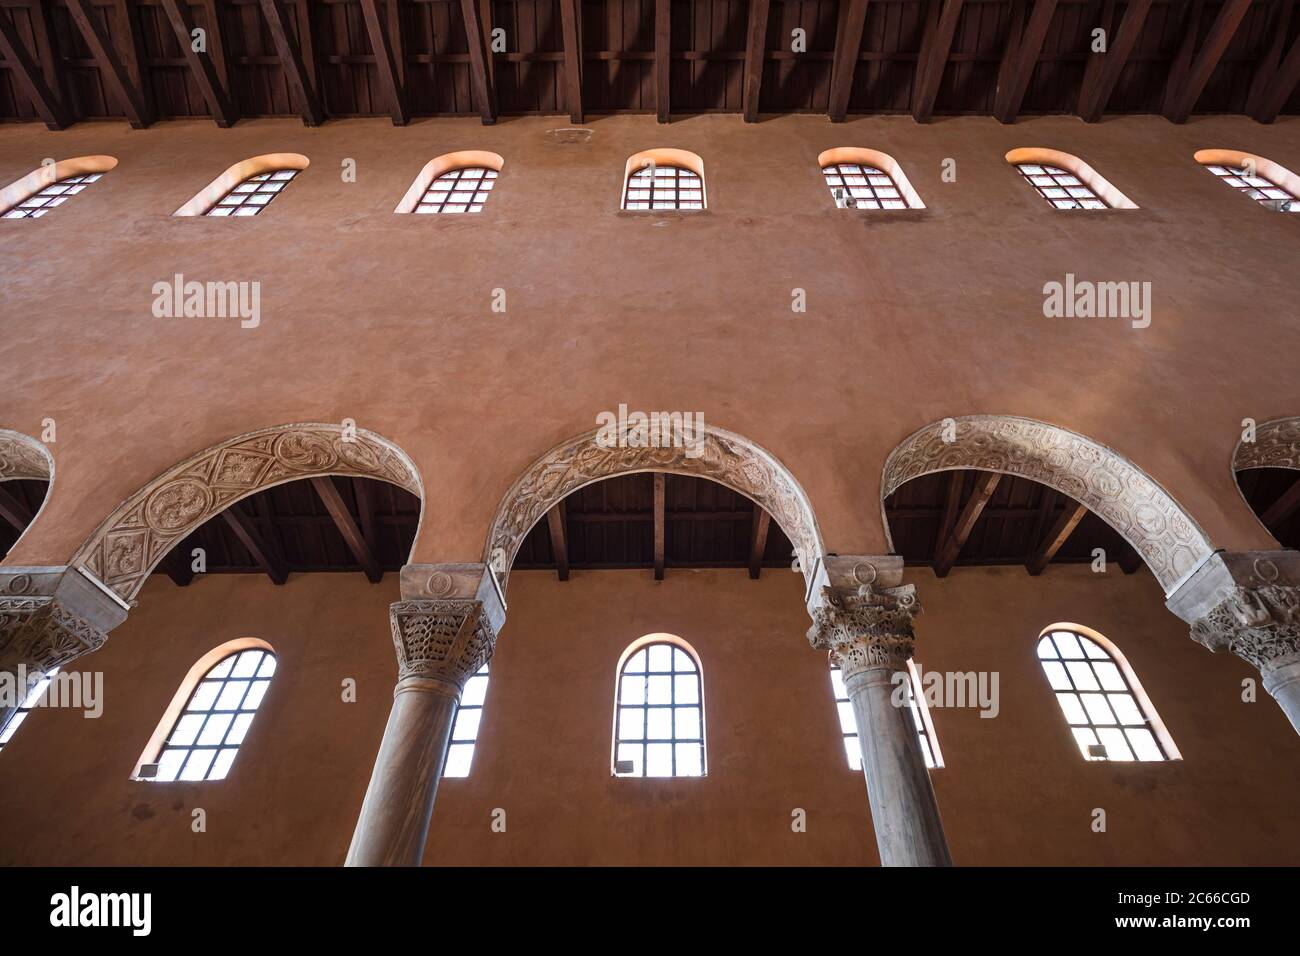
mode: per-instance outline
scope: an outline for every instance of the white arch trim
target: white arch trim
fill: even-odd
[[[478,167],[492,169],[499,173],[504,165],[504,160],[498,153],[476,150],[465,150],[443,154],[428,162],[421,170],[393,212],[399,214],[413,213],[429,186],[440,176],[457,168]]]
[[[898,162],[890,155],[873,149],[856,147],[838,147],[823,151],[818,158],[819,167],[823,169],[829,165],[849,163],[873,166],[888,174],[905,198],[909,209],[921,209],[926,208],[921,198],[908,179]]]
[[[23,433],[7,429],[0,429],[0,482],[25,479],[46,481],[50,483],[40,507],[27,526],[19,535],[18,542],[33,527],[48,503],[53,485],[55,466],[54,460],[45,444]]]
[[[1038,147],[1027,147],[1010,150],[1005,157],[1006,161],[1013,166],[1027,163],[1052,165],[1066,170],[1074,174],[1111,208],[1122,209],[1138,209],[1137,205],[1091,166],[1076,156],[1057,150]]]
[[[1232,460],[1233,480],[1244,502],[1250,506],[1240,485],[1239,472],[1248,469],[1271,468],[1300,470],[1300,417],[1290,417],[1268,421],[1255,426],[1254,442],[1247,442],[1239,438]],[[1260,515],[1250,508],[1262,528],[1272,534],[1263,523]]]
[[[807,583],[824,552],[820,533],[809,499],[791,472],[769,452],[739,435],[705,424],[698,449],[679,447],[606,447],[596,441],[603,429],[593,429],[554,447],[531,464],[505,494],[493,519],[483,559],[496,570],[504,592],[510,567],[521,544],[533,526],[567,495],[585,486],[613,476],[642,472],[663,472],[706,478],[733,489],[766,509],[798,549],[801,570]]]
[[[91,173],[107,173],[118,165],[118,159],[105,155],[89,155],[44,164],[0,191],[0,211],[7,211],[34,195],[47,186],[71,177]]]
[[[1088,507],[1135,547],[1168,595],[1215,549],[1192,517],[1160,486],[1124,456],[1069,429],[1017,416],[975,415],[942,420],[919,429],[896,447],[885,461],[881,490],[882,515],[887,538],[890,533],[883,502],[900,486],[911,479],[939,471],[975,469],[1025,477],[1049,486]]]
[[[424,501],[422,483],[414,463],[395,443],[365,429],[315,423],[274,426],[241,435],[210,447],[162,473],[122,503],[88,539],[72,562],[127,604],[134,598],[151,572],[174,544],[231,504],[267,488],[304,478],[334,475],[374,478],[398,485]]]
[[[273,153],[252,157],[234,164],[178,209],[173,215],[183,217],[201,217],[235,187],[251,177],[262,173],[286,169],[305,170],[310,162],[307,157],[297,153]]]

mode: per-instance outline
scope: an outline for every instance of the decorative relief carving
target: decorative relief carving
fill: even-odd
[[[1134,465],[1114,451],[1066,429],[1028,419],[1008,416],[968,416],[957,418],[955,440],[945,443],[942,423],[927,426],[906,439],[887,458],[882,479],[882,502],[907,480],[938,471],[970,468],[1026,477],[1056,489],[1083,504],[1103,519],[1139,552],[1167,593],[1214,548],[1199,527],[1172,497]]]
[[[22,663],[32,670],[44,672],[67,663],[102,646],[107,634],[65,608],[53,597],[38,595],[1,595],[0,600],[0,670],[9,670]]]
[[[45,446],[36,440],[22,433],[6,429],[0,429],[0,481],[20,479],[51,480],[53,472],[52,460]]]
[[[497,637],[479,600],[409,600],[390,605],[390,622],[399,665],[399,679],[410,677],[427,677],[450,681],[461,687],[484,664],[491,659]]]
[[[503,585],[509,566],[528,532],[560,500],[580,487],[616,475],[650,470],[708,478],[745,495],[769,512],[802,555],[801,565],[806,578],[823,552],[815,517],[806,495],[788,470],[765,450],[730,432],[705,426],[702,449],[697,456],[682,447],[602,447],[596,443],[596,428],[555,447],[527,469],[506,494],[491,525],[484,561],[491,561],[494,554],[504,555]]]
[[[391,482],[422,498],[422,486],[415,467],[400,449],[373,433],[358,429],[345,442],[343,426],[328,424],[283,425],[239,436],[203,451],[156,478],[120,506],[79,551],[74,563],[90,571],[114,592],[129,602],[170,547],[198,526],[233,503],[267,487],[303,478],[330,475],[374,478]]]
[[[1233,471],[1266,467],[1300,469],[1300,416],[1261,423],[1256,428],[1254,442],[1240,442],[1234,452]]]
[[[812,647],[829,651],[831,661],[841,668],[845,680],[866,670],[882,668],[895,672],[903,670],[914,651],[913,620],[922,610],[917,601],[914,584],[878,589],[871,583],[872,575],[856,591],[826,586],[822,588],[822,601],[810,611],[813,622],[806,635]]]
[[[1258,586],[1225,588],[1224,599],[1191,627],[1191,638],[1212,651],[1229,650],[1257,667],[1265,677],[1272,671],[1289,664],[1300,663],[1300,586],[1262,583]],[[1272,577],[1268,575],[1267,568],[1257,569],[1261,581],[1274,580],[1277,575],[1274,566]]]

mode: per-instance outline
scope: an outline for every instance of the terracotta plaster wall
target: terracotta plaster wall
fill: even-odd
[[[845,766],[824,656],[807,648],[799,576],[771,570],[755,583],[739,571],[673,571],[658,585],[646,571],[575,573],[567,584],[538,571],[511,577],[509,619],[498,643],[472,775],[442,783],[425,860],[431,864],[780,864],[873,865],[877,860],[863,780]],[[372,587],[359,575],[295,575],[280,589],[255,576],[211,576],[182,591],[163,579],[150,582],[132,616],[84,666],[103,670],[108,703],[100,719],[54,710],[35,713],[0,757],[0,864],[341,864],[386,720],[395,672],[385,606],[397,597],[395,575]],[[974,710],[939,709],[932,713],[947,765],[932,774],[954,859],[963,864],[1300,864],[1300,825],[1293,811],[1300,742],[1271,698],[1242,704],[1239,683],[1253,671],[1235,658],[1212,655],[1189,641],[1149,574],[1094,576],[1086,567],[1055,567],[1033,580],[1021,568],[959,569],[940,582],[927,571],[909,572],[927,609],[918,624],[922,668],[1000,672],[1001,716],[982,720]],[[126,777],[184,673],[195,659],[220,641],[258,636],[275,645],[280,669],[228,781],[204,785],[131,782]],[[1185,757],[1183,762],[1126,766],[1084,762],[1077,754],[1033,655],[1039,630],[1062,619],[1088,624],[1115,640],[1133,665]],[[608,771],[616,661],[631,640],[659,630],[686,638],[703,660],[709,776],[682,780],[613,779]],[[340,681],[356,678],[358,702],[342,703]],[[807,810],[808,832],[791,832],[791,811]],[[191,812],[207,810],[207,833],[191,833]],[[1092,811],[1107,811],[1107,833],[1091,832]],[[493,810],[505,810],[506,833],[492,833]]]
[[[688,411],[760,443],[788,465],[809,493],[830,550],[871,554],[887,549],[876,501],[884,456],[911,431],[952,414],[1019,414],[1073,428],[1126,454],[1174,494],[1220,548],[1272,547],[1233,487],[1228,463],[1243,420],[1300,414],[1294,357],[1300,349],[1293,283],[1299,217],[1270,213],[1223,186],[1191,159],[1200,147],[1245,148],[1300,170],[1300,119],[1263,126],[1241,117],[1200,117],[1181,127],[1157,117],[1116,118],[1091,126],[1069,117],[1031,118],[1006,127],[988,118],[947,119],[920,127],[907,117],[865,117],[837,126],[815,116],[789,116],[746,125],[733,116],[695,116],[662,127],[646,116],[594,118],[588,144],[561,144],[546,135],[561,119],[422,120],[400,129],[381,119],[338,121],[311,130],[292,120],[249,120],[222,131],[203,121],[162,123],[140,132],[116,123],[84,123],[57,134],[30,124],[0,130],[0,182],[17,180],[49,157],[112,154],[120,164],[101,181],[41,221],[0,221],[0,425],[36,435],[47,417],[58,422],[57,481],[44,513],[7,559],[7,564],[64,564],[114,507],[170,465],[235,434],[281,422],[354,420],[403,446],[421,469],[430,504],[413,557],[427,562],[480,559],[490,517],[512,480],[538,455],[618,407]],[[815,162],[821,150],[842,145],[875,147],[896,157],[928,208],[873,216],[834,208]],[[173,217],[172,212],[232,163],[270,151],[302,152],[312,163],[262,216],[236,220]],[[626,157],[658,145],[689,149],[704,157],[710,210],[698,215],[635,215],[617,210]],[[503,155],[502,176],[482,216],[396,216],[392,210],[429,158],[469,147]],[[1089,214],[1052,211],[1003,160],[1008,149],[1030,145],[1070,150],[1091,164],[1142,207]],[[1043,284],[1072,274],[1090,281],[1151,281],[1153,324],[1043,318]],[[243,330],[235,320],[154,318],[152,285],[179,274],[192,281],[261,281],[261,325]],[[807,312],[791,312],[792,290],[806,291]],[[506,291],[507,313],[492,312],[495,289]],[[943,182],[944,160],[956,160],[956,182]],[[344,161],[356,160],[357,182],[343,181]]]

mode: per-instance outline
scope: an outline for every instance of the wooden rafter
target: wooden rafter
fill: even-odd
[[[1019,37],[1018,42],[1008,44],[1004,57],[1003,67],[999,70],[998,87],[995,95],[994,116],[1001,123],[1013,123],[1018,115],[1056,10],[1057,0],[1035,0],[1028,21]]]
[[[209,8],[208,17],[206,52],[199,52],[194,49],[193,36],[196,24],[190,14],[188,4],[178,0],[162,0],[163,7],[175,34],[183,56],[215,122],[220,127],[231,127],[238,119],[238,113],[217,69],[214,60],[214,50],[220,49],[220,40],[216,18],[215,7]]]
[[[548,511],[547,515],[551,544],[557,572],[557,576],[560,581],[567,581],[569,577],[569,566],[565,522],[564,502],[560,501]]]
[[[828,115],[833,122],[842,122],[846,117],[865,24],[868,0],[847,0],[841,3],[832,63]]]
[[[470,84],[474,103],[484,125],[496,123],[496,107],[487,58],[486,35],[480,9],[474,0],[460,0],[469,52]]]
[[[653,543],[654,561],[654,574],[655,580],[662,580],[664,576],[665,562],[665,514],[666,510],[665,497],[665,474],[657,471],[653,476],[653,509],[654,531]]]
[[[373,549],[343,499],[331,477],[311,477],[311,484],[338,529],[351,553],[372,583],[377,583],[382,580],[383,572],[381,565]]]
[[[654,54],[653,71],[657,120],[661,123],[668,123],[670,119],[671,34],[671,0],[655,0],[654,38]]]
[[[1093,54],[1088,61],[1079,96],[1078,114],[1085,122],[1097,122],[1101,117],[1123,70],[1131,55],[1141,33],[1152,4],[1152,0],[1130,0],[1118,29],[1113,37],[1108,39],[1106,52]]]
[[[0,484],[0,519],[7,523],[20,534],[24,531],[33,519],[32,513],[28,507]]]
[[[1284,0],[1274,25],[1275,40],[1253,82],[1246,111],[1259,122],[1272,123],[1300,83],[1300,37],[1295,38],[1284,58],[1281,53],[1290,20],[1292,0]]]
[[[559,0],[564,51],[564,81],[566,104],[571,123],[584,123],[582,88],[583,52],[582,41],[580,0]]]
[[[236,502],[220,512],[220,516],[257,563],[276,585],[284,585],[288,573],[284,563],[269,541],[258,530],[240,504]]]
[[[921,55],[918,60],[913,92],[912,112],[915,121],[926,122],[932,117],[935,104],[950,53],[963,6],[964,0],[942,0],[943,6],[937,17],[933,18],[926,32]]]
[[[124,64],[130,83],[139,93],[142,101],[151,113],[156,115],[157,111],[145,65],[146,61],[146,50],[139,24],[138,9],[140,0],[115,0],[115,12],[117,27],[126,40],[124,47]]]
[[[935,557],[933,570],[937,577],[945,577],[951,569],[985,506],[996,489],[1001,477],[999,473],[987,472],[978,475],[974,489],[957,519],[947,540]]]
[[[183,552],[179,544],[167,553],[158,568],[168,575],[178,587],[188,587],[192,581],[194,576],[191,557]]]
[[[1125,547],[1117,558],[1117,562],[1124,573],[1130,575],[1135,573],[1143,566],[1144,562],[1140,554],[1130,545],[1126,543]]]
[[[1186,122],[1200,97],[1210,77],[1221,60],[1250,6],[1252,0],[1225,0],[1204,42],[1186,69],[1186,74],[1171,86],[1172,94],[1168,100],[1165,112],[1166,117],[1176,123]],[[1199,17],[1192,17],[1192,23],[1199,24]],[[1191,48],[1185,39],[1184,48]]]
[[[1025,564],[1029,574],[1036,576],[1042,573],[1088,511],[1085,505],[1067,499],[1064,507],[1056,521]]]
[[[751,531],[751,540],[749,562],[749,577],[756,580],[760,578],[763,557],[765,552],[771,518],[769,513],[755,502],[754,504]]]
[[[958,514],[964,482],[965,472],[961,470],[954,470],[949,473],[942,514],[934,547],[936,557],[940,552],[950,536]]]
[[[389,106],[393,125],[406,126],[410,120],[410,108],[406,90],[399,76],[395,47],[388,28],[380,14],[377,0],[360,0],[369,40],[375,59],[380,83]],[[395,8],[395,4],[390,4],[390,10]]]
[[[766,57],[766,39],[770,9],[769,0],[750,0],[745,61],[743,96],[743,118],[745,122],[757,122],[763,71]]]
[[[36,64],[27,50],[12,21],[0,13],[0,51],[14,76],[49,129],[54,130],[65,129],[69,124],[70,118],[59,96],[51,86],[45,73]],[[32,10],[33,21],[42,16],[41,11]]]
[[[295,107],[301,115],[305,126],[317,126],[323,122],[324,116],[313,84],[304,63],[300,41],[288,27],[286,13],[283,0],[260,0],[260,6],[272,38]],[[304,36],[310,31],[310,19],[299,23]],[[304,3],[298,6],[301,17],[308,8]]]
[[[1297,478],[1287,490],[1260,515],[1260,522],[1271,531],[1275,527],[1292,516],[1300,507],[1300,477]]]
[[[98,66],[102,82],[122,110],[133,128],[146,128],[153,120],[152,113],[139,91],[132,83],[103,24],[91,5],[90,0],[66,0],[69,12]]]

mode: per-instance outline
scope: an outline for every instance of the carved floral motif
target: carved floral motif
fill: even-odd
[[[914,651],[913,620],[922,610],[916,598],[914,585],[908,584],[890,588],[878,588],[870,583],[865,583],[855,591],[842,588],[822,587],[822,601],[810,611],[813,622],[806,635],[812,648],[827,650],[833,663],[840,667],[845,680],[866,670],[880,668],[894,672],[903,670]]]
[[[1255,442],[1239,442],[1234,454],[1233,471],[1266,467],[1300,469],[1300,417],[1276,420],[1259,424],[1255,431]]]
[[[65,608],[50,595],[0,595],[0,670],[13,670],[22,662],[31,672],[29,683],[39,678],[40,674],[67,663],[102,646],[107,634]]]
[[[1214,652],[1227,649],[1254,665],[1264,674],[1286,665],[1300,662],[1300,588],[1292,585],[1265,584],[1255,587],[1235,587],[1225,590],[1224,599],[1191,627],[1191,638]]]
[[[50,480],[52,476],[52,464],[48,453],[41,443],[22,433],[0,428],[0,481],[20,479]]]
[[[460,687],[484,664],[490,660],[495,646],[496,635],[478,600],[451,599],[447,600],[414,600],[398,602],[390,606],[390,622],[399,664],[399,678],[426,677],[449,681]]]
[[[926,427],[910,436],[888,456],[882,479],[882,501],[908,480],[937,471],[971,468],[1025,477],[1056,489],[1088,507],[1135,547],[1167,593],[1213,549],[1202,530],[1165,491],[1129,461],[1108,448],[1066,429],[1027,419],[1007,416],[969,416],[955,419],[955,438],[947,443],[942,422]]]

